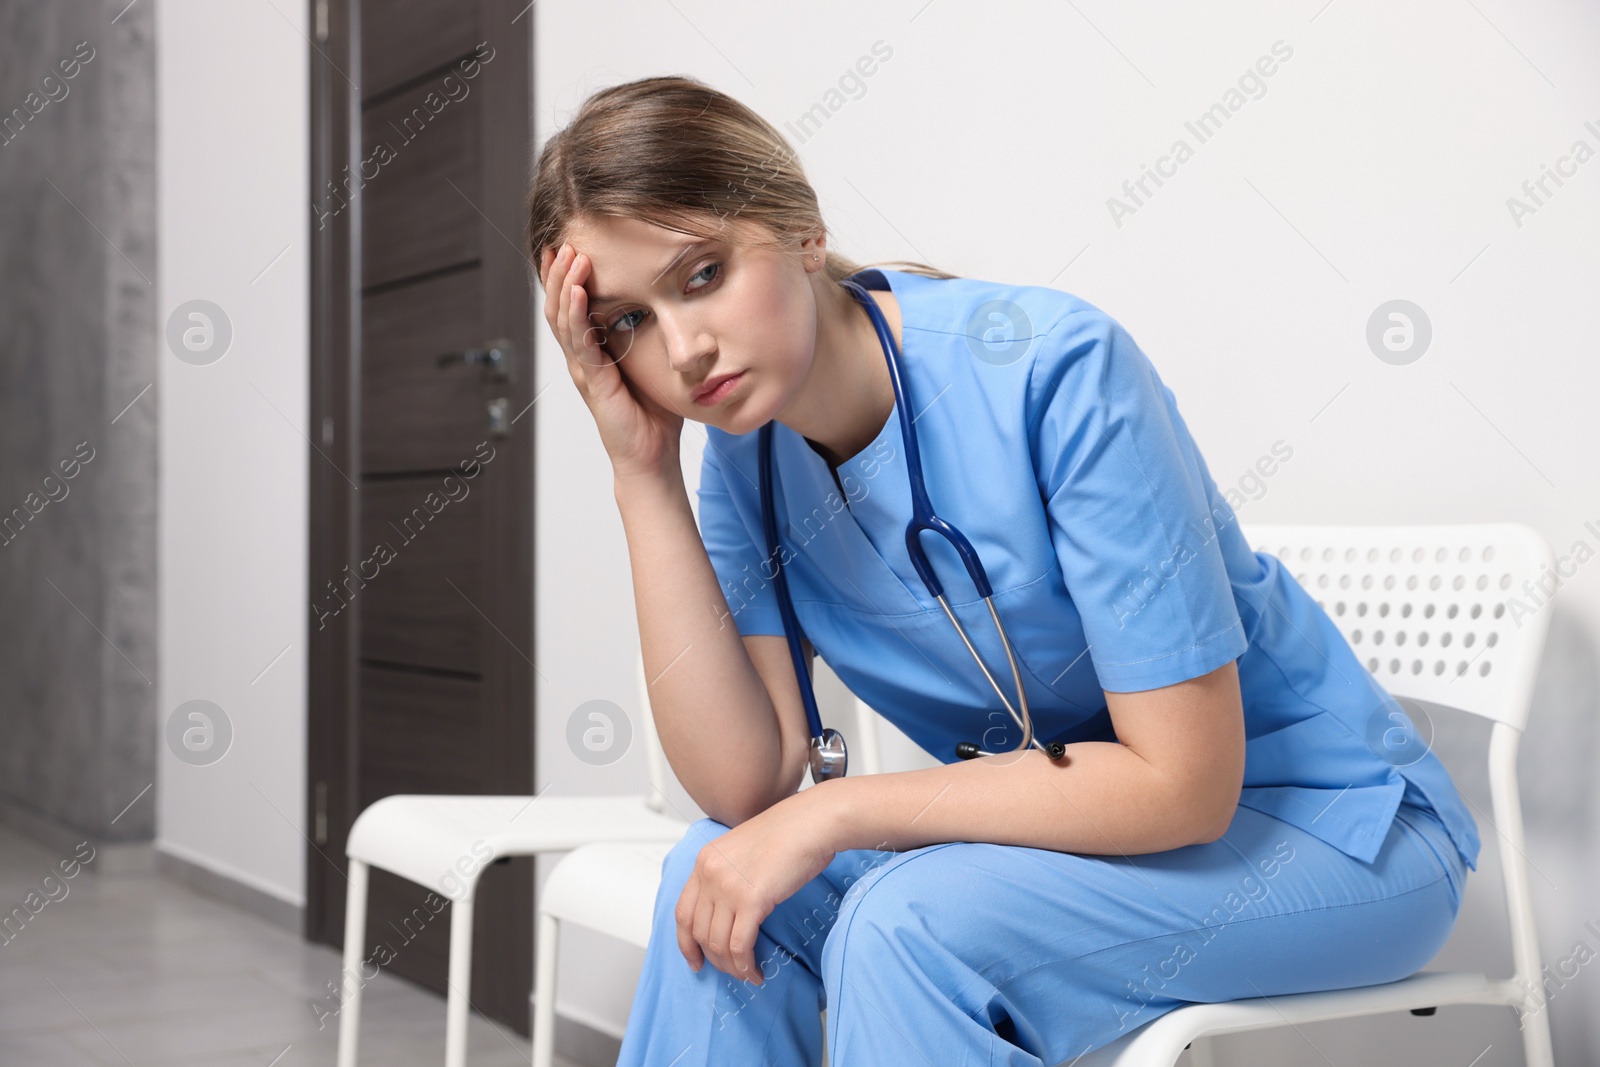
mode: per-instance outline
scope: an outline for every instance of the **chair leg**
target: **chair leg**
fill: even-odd
[[[1525,1062],[1528,1067],[1554,1067],[1553,1044],[1547,1015],[1542,1005],[1522,1019],[1522,1037],[1525,1053]]]
[[[557,973],[560,921],[553,915],[541,913],[539,917],[536,962],[535,993],[532,1045],[532,1067],[552,1067]]]
[[[357,1060],[362,991],[361,980],[361,953],[365,932],[369,868],[365,862],[350,857],[346,900],[345,933],[340,988],[343,992],[348,983],[349,991],[340,1007],[337,1058],[337,1067],[356,1067]]]
[[[445,1067],[466,1067],[467,1026],[470,991],[474,899],[470,888],[466,896],[452,901],[452,917],[448,964],[447,1023],[446,1035]]]

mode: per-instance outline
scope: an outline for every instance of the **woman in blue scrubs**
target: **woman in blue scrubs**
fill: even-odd
[[[657,729],[678,777],[705,812],[668,856],[619,1065],[819,1064],[824,1046],[834,1067],[893,1063],[1045,1065],[1066,1062],[1180,1005],[1392,981],[1422,968],[1448,938],[1480,846],[1475,824],[1443,767],[1316,602],[1273,555],[1251,551],[1152,362],[1112,316],[1068,292],[912,269],[862,268],[829,249],[815,198],[780,134],[740,104],[692,79],[657,77],[598,92],[542,150],[530,199],[529,244],[546,291],[545,313],[613,464]],[[774,421],[774,484],[788,586],[805,640],[851,690],[937,759],[940,767],[799,785],[809,737],[763,545],[756,430]],[[911,565],[903,537],[910,510],[899,419],[914,418],[929,498],[980,552],[1017,657],[1039,739],[1066,743],[1063,759],[1015,749],[1021,735]],[[1006,684],[1005,651],[953,548],[928,536],[922,542],[978,652]],[[898,411],[871,319],[839,282],[848,276],[870,291],[898,340],[911,411]],[[677,438],[686,420],[706,427],[695,523],[681,476]],[[956,743],[971,740],[1000,755],[958,761]]]

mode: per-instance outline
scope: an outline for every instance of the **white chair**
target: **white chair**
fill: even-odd
[[[1276,555],[1326,611],[1370,671],[1389,693],[1477,714],[1493,722],[1488,758],[1494,825],[1479,832],[1498,835],[1514,965],[1512,977],[1493,980],[1480,973],[1421,971],[1406,979],[1381,985],[1185,1006],[1169,1012],[1076,1061],[1076,1067],[1173,1067],[1181,1050],[1202,1037],[1409,1010],[1429,1016],[1440,1005],[1496,1005],[1521,1011],[1525,1060],[1529,1067],[1554,1067],[1548,1018],[1538,1006],[1542,967],[1530,894],[1516,762],[1549,622],[1547,609],[1521,620],[1506,606],[1507,597],[1523,596],[1522,583],[1555,564],[1547,542],[1535,530],[1517,523],[1421,526],[1243,526],[1253,550]],[[1425,646],[1417,640],[1424,630],[1433,636]]]
[[[689,825],[683,818],[665,812],[668,769],[646,701],[643,717],[650,793],[646,795],[594,796],[392,795],[374,802],[359,815],[351,829],[346,850],[349,862],[343,965],[345,975],[360,974],[366,917],[369,867],[378,867],[451,897],[445,1067],[465,1067],[472,952],[473,912],[477,882],[486,864],[484,849],[494,858],[566,851],[596,841],[677,841]],[[338,1067],[357,1067],[362,985],[355,981],[339,1013]],[[641,660],[636,664],[639,693],[647,693]]]
[[[1193,1005],[1175,1009],[1073,1062],[1074,1067],[1172,1067],[1191,1042],[1195,1065],[1212,1063],[1207,1036],[1401,1011],[1430,1015],[1440,1005],[1481,1004],[1523,1010],[1522,1036],[1528,1067],[1554,1067],[1548,1019],[1536,1006],[1542,971],[1529,890],[1516,762],[1549,620],[1547,610],[1517,621],[1504,602],[1554,561],[1544,538],[1527,526],[1505,523],[1433,526],[1244,526],[1251,548],[1277,556],[1320,604],[1387,692],[1477,714],[1494,721],[1488,757],[1495,826],[1479,830],[1499,835],[1515,974],[1494,980],[1480,973],[1422,971],[1406,979],[1382,985]],[[576,922],[646,946],[667,841],[648,845],[603,844],[580,847],[559,862],[545,884],[540,904],[533,1067],[550,1067],[559,923]],[[877,715],[858,701],[858,744],[872,753],[869,773],[876,772]],[[1416,640],[1422,630],[1434,634],[1426,646]],[[1381,645],[1373,630],[1387,631]],[[1445,646],[1440,630],[1453,635]]]
[[[629,843],[606,842],[580,846],[559,861],[549,875],[539,895],[532,1067],[552,1067],[560,928],[563,922],[597,930],[643,949],[648,945],[663,863],[675,840]],[[851,773],[873,774],[881,770],[879,715],[861,700],[855,699],[856,729],[849,736]]]

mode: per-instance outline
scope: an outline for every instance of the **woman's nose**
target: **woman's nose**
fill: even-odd
[[[680,374],[690,372],[716,349],[712,336],[691,319],[683,318],[668,318],[663,316],[659,321],[666,347],[669,365]]]

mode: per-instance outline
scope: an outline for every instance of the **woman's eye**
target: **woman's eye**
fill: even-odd
[[[626,332],[631,330],[638,325],[637,321],[629,321],[630,316],[643,313],[636,310],[627,312],[617,318],[611,325],[607,327],[607,332]]]
[[[713,261],[691,276],[689,281],[704,278],[703,284],[691,286],[691,292],[704,290],[720,278],[721,263]],[[641,320],[630,320],[630,316],[638,315],[642,316],[645,312],[636,309],[622,314],[606,328],[608,333],[614,332],[625,333],[637,328]],[[704,277],[711,271],[717,272],[709,277]]]
[[[720,263],[716,262],[712,262],[691,276],[691,281],[704,275],[706,272],[714,269],[720,271]],[[706,285],[709,285],[714,279],[714,277],[706,280]],[[695,288],[703,288],[706,286],[703,285]]]

